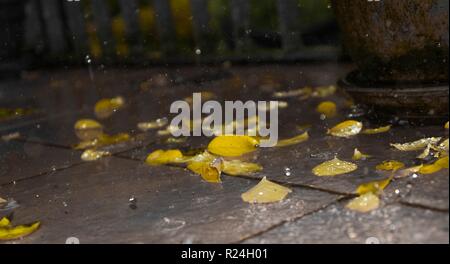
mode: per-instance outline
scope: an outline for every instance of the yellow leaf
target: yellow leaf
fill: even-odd
[[[449,129],[449,122],[447,121],[444,127],[446,128],[444,129]]]
[[[392,160],[388,161],[385,161],[378,165],[376,167],[377,170],[394,171],[396,171],[403,168],[405,166],[404,163],[398,161]]]
[[[125,102],[124,98],[120,96],[117,97],[104,99],[99,100],[96,104],[94,108],[95,114],[99,119],[104,119],[109,117],[114,113],[124,106],[124,102]]]
[[[358,187],[356,191],[359,195],[363,195],[370,192],[374,194],[380,194],[387,186],[390,182],[392,178],[393,177],[389,177],[388,179],[377,181],[370,182],[368,183],[362,184]]]
[[[106,146],[113,145],[128,141],[130,140],[130,138],[129,134],[125,133],[121,133],[114,135],[111,136],[103,133],[96,138],[92,140],[82,141],[74,148],[77,149],[96,148]]]
[[[325,115],[325,117],[330,118],[336,116],[337,112],[337,108],[335,103],[330,101],[326,101],[321,103],[317,106],[316,111],[321,114]]]
[[[30,225],[20,225],[15,227],[11,226],[9,220],[5,218],[3,218],[0,222],[0,240],[11,240],[21,238],[30,234],[34,232],[39,228],[40,224],[40,222],[36,222]]]
[[[232,160],[230,161],[224,160],[223,167],[223,172],[228,175],[235,176],[246,176],[251,174],[262,170],[263,169],[260,165],[253,163],[244,162],[239,160]]]
[[[308,132],[306,132],[304,133],[289,139],[279,140],[276,145],[276,147],[283,147],[292,145],[301,143],[309,139],[309,135]]]
[[[81,119],[76,122],[74,126],[75,132],[75,133],[79,139],[84,140],[82,141],[92,140],[100,136],[103,132],[103,128],[101,124],[94,120],[90,119]]]
[[[432,174],[437,172],[443,169],[444,168],[440,166],[435,163],[431,164],[430,164],[422,166],[419,171],[420,174]]]
[[[106,151],[102,151],[98,150],[89,149],[87,150],[86,150],[82,153],[81,158],[84,161],[95,161],[100,159],[103,157],[111,155],[110,152]]]
[[[355,160],[365,160],[371,157],[370,155],[364,154],[361,152],[356,148],[355,147],[354,152],[352,159]]]
[[[391,125],[388,125],[386,126],[381,127],[372,129],[366,129],[361,132],[364,134],[376,134],[388,132],[391,128]]]
[[[433,145],[429,144],[420,155],[417,156],[418,159],[425,159],[430,155],[430,151],[432,147],[432,146]]]
[[[357,165],[353,163],[340,160],[337,158],[332,159],[334,160],[327,161],[317,166],[313,169],[313,173],[317,176],[334,176],[349,173],[356,170],[357,169]]]
[[[223,160],[220,158],[215,158],[212,162],[206,161],[196,161],[190,162],[187,167],[187,168],[195,173],[199,174],[205,181],[213,183],[219,183],[221,182],[221,178],[220,178],[223,165]]]
[[[258,146],[259,142],[258,140],[252,137],[246,136],[239,136],[225,135],[223,136],[219,136],[215,138],[210,142],[208,146],[208,150],[212,153],[220,156],[229,157],[240,156],[244,154],[252,152],[256,150]]]
[[[435,149],[440,152],[442,153],[440,154],[447,154],[448,156],[449,148],[449,140],[447,137],[447,139],[440,143]]]
[[[439,137],[433,137],[429,138],[426,138],[415,141],[414,142],[402,143],[391,144],[393,147],[401,151],[413,151],[420,150],[426,148],[429,144],[434,145],[440,141],[442,139]]]
[[[359,134],[363,127],[362,123],[354,120],[348,120],[343,122],[328,130],[328,134],[330,134],[337,137],[344,137],[346,138]]]
[[[320,86],[315,88],[312,94],[313,97],[317,97],[322,98],[327,97],[332,95],[336,93],[337,87],[334,85],[331,85],[327,86]]]
[[[418,173],[423,166],[424,165],[417,165],[419,166],[415,166],[408,168],[400,170],[395,173],[395,178],[402,178],[407,177],[413,174],[414,173]]]
[[[448,170],[449,166],[449,157],[447,156],[442,158],[441,158],[436,161],[435,164],[443,168],[447,168]]]
[[[148,155],[146,159],[146,163],[150,165],[161,165],[171,163],[178,163],[182,161],[184,161],[182,152],[179,150],[166,150],[168,151],[161,150],[157,150]]]
[[[378,208],[380,203],[380,200],[377,195],[376,195],[371,192],[369,192],[362,195],[351,200],[346,206],[348,209],[359,212],[364,213],[371,211]]]
[[[138,129],[139,129],[144,132],[152,129],[156,129],[161,128],[167,125],[168,123],[168,119],[166,118],[162,118],[158,119],[154,120],[156,121],[148,122],[141,122],[137,124]]]
[[[246,192],[241,195],[242,200],[249,203],[269,203],[278,202],[284,199],[292,190],[288,188],[272,182],[268,180],[264,177],[258,184]]]

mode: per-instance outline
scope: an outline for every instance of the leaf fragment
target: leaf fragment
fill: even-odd
[[[347,120],[339,124],[328,130],[328,134],[330,134],[337,137],[342,137],[347,138],[356,135],[360,133],[363,127],[362,123],[354,120]]]
[[[351,200],[345,207],[351,210],[363,213],[365,213],[369,212],[378,208],[380,203],[380,200],[378,196],[371,192],[368,192]]]
[[[200,175],[205,181],[212,183],[219,183],[221,182],[221,178],[220,178],[223,166],[223,159],[219,157],[220,158],[216,158],[211,161],[195,161],[189,162],[187,168],[195,173]]]
[[[147,156],[146,161],[147,164],[152,165],[162,165],[170,163],[177,163],[184,162],[183,155],[181,151],[179,150],[166,150],[168,151],[160,150],[156,150]]]
[[[29,225],[26,225],[12,226],[9,220],[5,217],[0,220],[0,240],[12,240],[21,238],[30,234],[34,232],[39,228],[40,224],[40,222],[36,222]]]
[[[75,149],[80,149],[95,148],[113,145],[125,142],[130,140],[131,138],[129,134],[125,133],[121,133],[114,135],[108,135],[104,133],[103,133],[94,139],[80,142],[79,144],[75,146]]]
[[[354,155],[353,153],[352,159],[356,161],[357,160],[365,160],[371,157],[372,156],[363,153],[356,148],[354,150]]]
[[[396,171],[405,167],[405,164],[399,161],[394,160],[390,160],[388,161],[384,161],[376,166],[376,170],[392,171]]]
[[[422,164],[420,165],[411,167],[399,170],[394,175],[395,178],[401,178],[408,177],[414,174],[414,173],[418,173],[423,166]]]
[[[107,151],[96,150],[92,149],[87,149],[82,153],[81,158],[84,161],[95,161],[100,159],[103,157],[112,155],[111,154],[111,153]]]
[[[137,124],[138,129],[145,132],[149,130],[162,128],[168,124],[168,119],[166,118],[159,118],[154,121],[148,122],[141,122]]]
[[[304,133],[288,139],[280,140],[277,142],[276,147],[283,147],[298,144],[303,142],[309,139],[309,135],[308,132],[304,132]]]
[[[434,145],[438,143],[441,139],[441,137],[432,137],[428,138],[425,138],[417,140],[412,142],[404,143],[398,143],[392,144],[391,142],[391,146],[401,151],[414,151],[421,150],[427,147],[429,144]]]
[[[324,115],[327,118],[332,118],[336,116],[337,112],[337,107],[335,103],[331,101],[326,101],[319,104],[316,109],[317,112]]]
[[[337,158],[332,159],[334,160],[327,161],[313,168],[312,172],[317,176],[334,176],[349,173],[354,171],[358,168],[356,164],[349,162],[340,160]]]
[[[247,176],[260,171],[263,169],[259,164],[240,161],[241,160],[235,160],[227,161],[229,160],[224,160],[223,165],[223,172],[228,175],[235,176]]]
[[[392,177],[390,177],[388,178],[383,180],[370,182],[368,183],[362,184],[359,186],[358,187],[356,191],[359,195],[363,195],[370,192],[377,195],[381,194],[381,193],[389,184],[392,179]]]
[[[385,126],[376,128],[369,129],[365,129],[360,133],[365,134],[376,134],[388,132],[391,128],[391,125],[389,125]]]
[[[219,136],[214,138],[209,144],[207,149],[210,152],[217,155],[227,157],[234,157],[243,155],[252,152],[256,150],[260,142],[256,138],[247,136],[246,136],[223,135],[225,136]]]
[[[242,201],[250,203],[269,203],[278,202],[284,199],[292,190],[288,188],[272,182],[268,180],[264,177],[257,185],[253,187],[249,190],[241,195]]]
[[[125,102],[125,99],[120,96],[116,96],[118,97],[111,98],[107,98],[99,100],[95,105],[94,110],[96,117],[100,119],[105,119],[109,117],[124,106]]]
[[[420,168],[419,173],[422,174],[432,174],[437,172],[443,169],[448,169],[449,167],[449,157],[448,156],[440,158],[433,163],[431,164],[424,165]]]
[[[75,132],[75,133],[79,139],[85,141],[92,140],[100,136],[103,132],[103,127],[101,124],[94,120],[90,119],[81,119],[76,122],[74,126]]]
[[[445,129],[449,129],[449,122],[448,120],[444,126]]]

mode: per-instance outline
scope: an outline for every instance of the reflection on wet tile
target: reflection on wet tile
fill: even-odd
[[[244,241],[248,243],[309,243],[313,244],[332,243],[357,243],[361,244],[368,243],[379,243],[383,244],[402,243],[448,243],[449,217],[448,213],[438,212],[399,205],[392,205],[381,208],[368,214],[364,214],[348,211],[342,207],[346,204],[341,203],[304,217],[296,221],[285,224],[257,237]]]
[[[293,192],[283,202],[267,205],[253,205],[243,202],[240,197],[242,193],[255,185],[257,181],[228,177],[224,177],[224,184],[212,184],[204,182],[199,177],[182,170],[164,167],[149,167],[140,162],[120,159],[112,157],[53,173],[5,187],[3,192],[21,203],[21,207],[15,213],[15,221],[24,222],[40,219],[43,224],[39,231],[20,242],[27,243],[64,243],[67,237],[78,237],[82,243],[118,242],[137,243],[224,243],[235,242],[265,230],[276,224],[299,217],[307,213],[318,209],[336,200],[337,196],[315,191],[294,188]]]

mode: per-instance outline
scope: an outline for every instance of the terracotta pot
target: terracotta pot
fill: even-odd
[[[358,66],[362,77],[369,81],[384,82],[448,82],[449,34],[448,30],[449,22],[449,0],[384,0],[376,1],[358,0],[331,0],[343,35],[344,43],[351,57]]]

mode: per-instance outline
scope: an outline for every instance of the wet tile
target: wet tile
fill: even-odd
[[[321,192],[296,188],[283,202],[267,205],[252,205],[242,202],[240,194],[258,183],[252,180],[230,177],[225,177],[222,184],[203,183],[199,177],[179,168],[157,167],[149,167],[140,162],[114,158],[108,158],[100,161],[85,164],[63,171],[53,173],[5,187],[4,193],[20,202],[21,206],[15,213],[14,220],[19,223],[41,220],[43,225],[38,232],[20,241],[22,243],[64,243],[68,237],[78,237],[81,243],[221,243],[236,242],[260,232],[284,221],[291,220],[318,209],[336,200],[337,196]],[[136,200],[136,208],[132,209],[128,200],[133,196]]]
[[[5,142],[0,142],[0,185],[5,184],[50,172],[70,167],[71,166],[82,162],[80,158],[81,152],[68,149],[57,148],[34,143],[13,141]]]
[[[392,244],[405,243],[409,244],[436,243],[449,243],[449,214],[441,212],[409,207],[402,205],[390,205],[379,209],[368,214],[364,214],[348,211],[343,208],[344,202],[337,205],[332,205],[323,210],[304,217],[296,221],[285,224],[261,235],[245,241],[245,243],[309,243],[313,244],[332,243],[355,243],[359,244],[370,243]]]

